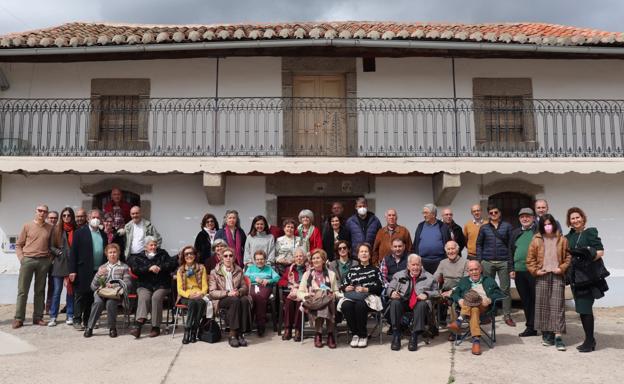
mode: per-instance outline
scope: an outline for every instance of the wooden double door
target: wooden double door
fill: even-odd
[[[315,218],[314,225],[320,228],[325,219],[331,215],[331,207],[334,202],[341,202],[344,207],[344,211],[343,216],[345,220],[355,213],[355,201],[356,197],[349,197],[342,196],[338,197],[278,197],[278,206],[277,213],[279,226],[287,218],[294,218],[298,223],[298,214],[303,209],[310,209],[314,214]]]

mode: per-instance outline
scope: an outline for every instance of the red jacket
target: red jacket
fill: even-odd
[[[323,245],[322,240],[320,229],[318,227],[314,226],[314,230],[309,238],[309,251],[311,252],[316,249],[323,249]],[[298,229],[297,229],[295,233],[296,236],[300,236]]]

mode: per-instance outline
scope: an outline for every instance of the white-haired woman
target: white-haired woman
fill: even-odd
[[[316,249],[322,249],[323,247],[321,232],[318,228],[313,225],[314,219],[314,215],[312,211],[308,209],[304,209],[300,211],[298,216],[300,224],[297,229],[296,234],[301,240],[302,243],[307,242],[309,245],[309,250],[312,251]]]

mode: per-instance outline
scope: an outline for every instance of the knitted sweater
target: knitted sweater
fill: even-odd
[[[266,265],[261,268],[255,265],[250,265],[245,272],[245,276],[249,277],[252,285],[256,284],[256,278],[264,279],[268,280],[270,286],[271,285],[275,284],[279,281],[280,277],[278,273],[273,270],[270,266]]]
[[[275,261],[275,241],[273,236],[264,232],[258,233],[254,236],[249,235],[246,240],[244,248],[244,263],[246,264],[254,262],[254,255],[255,251],[259,250],[263,250],[267,255],[267,263],[272,265]]]

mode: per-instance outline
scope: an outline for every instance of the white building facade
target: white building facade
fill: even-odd
[[[295,27],[240,27],[164,28],[139,35],[99,31],[94,40],[72,40],[71,30],[90,27],[69,24],[65,34],[12,35],[1,39],[0,71],[8,86],[0,94],[0,271],[15,273],[19,267],[11,246],[23,223],[31,219],[35,205],[42,202],[59,211],[65,206],[89,208],[100,205],[113,186],[136,196],[163,237],[163,247],[172,253],[193,242],[203,215],[209,211],[221,218],[226,209],[238,209],[243,229],[248,230],[252,218],[262,213],[273,225],[302,208],[312,208],[319,217],[328,214],[327,204],[336,199],[349,202],[364,194],[381,220],[386,209],[397,208],[400,222],[414,232],[426,202],[451,207],[460,226],[468,220],[470,205],[495,201],[506,206],[507,221],[518,221],[513,212],[536,199],[547,198],[551,213],[564,225],[566,209],[575,205],[583,208],[602,237],[613,290],[607,305],[624,305],[615,293],[624,289],[624,239],[619,226],[624,210],[618,198],[624,188],[624,46],[615,33],[612,40],[592,42],[583,30],[584,44],[545,35],[539,43],[517,33],[509,40],[502,29],[495,37],[454,34],[441,39],[447,29],[430,27],[406,26],[399,30],[353,32],[347,37],[335,24],[335,36],[327,26],[302,25],[303,38]]]

